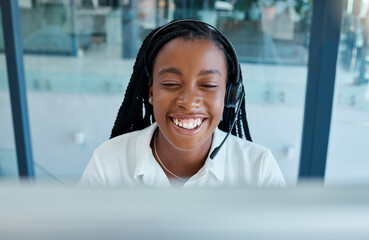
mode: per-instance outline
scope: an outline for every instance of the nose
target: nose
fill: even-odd
[[[178,106],[187,110],[192,110],[198,108],[202,106],[202,99],[201,95],[196,89],[190,88],[185,88],[187,89],[183,89],[177,98],[177,104]]]

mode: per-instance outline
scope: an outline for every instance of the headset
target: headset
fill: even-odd
[[[210,155],[210,159],[214,159],[217,154],[224,143],[229,136],[234,126],[242,104],[241,103],[245,95],[243,84],[240,80],[240,66],[237,55],[233,46],[228,38],[219,30],[215,27],[205,22],[199,20],[193,19],[178,19],[180,20],[175,20],[164,25],[155,32],[151,37],[148,42],[144,51],[143,58],[145,70],[146,74],[149,79],[152,79],[151,75],[149,71],[147,63],[148,53],[154,45],[154,39],[158,37],[161,32],[165,29],[170,26],[175,26],[176,24],[189,22],[201,24],[206,25],[210,29],[214,31],[219,34],[225,43],[225,48],[227,52],[231,55],[231,59],[234,61],[235,71],[235,77],[233,81],[230,79],[227,85],[225,97],[224,106],[228,108],[234,108],[236,109],[234,118],[231,126],[226,136],[218,147],[216,147]]]

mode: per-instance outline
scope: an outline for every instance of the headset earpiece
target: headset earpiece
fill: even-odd
[[[241,82],[237,81],[238,82],[231,82],[227,89],[227,91],[225,99],[225,107],[230,108],[235,108],[239,103],[242,99],[243,93],[244,92],[243,85]]]

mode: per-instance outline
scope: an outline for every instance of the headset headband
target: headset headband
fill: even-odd
[[[144,56],[143,57],[145,70],[148,78],[151,79],[151,75],[148,68],[147,61],[148,50],[151,49],[152,42],[159,34],[161,32],[168,27],[179,23],[190,22],[202,24],[206,25],[220,35],[226,44],[226,48],[231,51],[231,57],[234,61],[235,69],[235,82],[239,82],[240,73],[240,69],[237,55],[234,48],[232,44],[226,36],[219,30],[215,27],[205,22],[199,20],[193,19],[181,19],[179,20],[175,20],[164,25],[160,28],[152,35],[147,44],[144,52]]]

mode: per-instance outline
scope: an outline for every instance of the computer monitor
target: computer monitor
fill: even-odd
[[[273,188],[206,188],[192,189],[120,188],[100,189],[31,184],[0,184],[0,239],[158,239],[315,239],[369,239],[369,187],[345,188],[326,188],[318,186],[305,186],[279,189]]]

